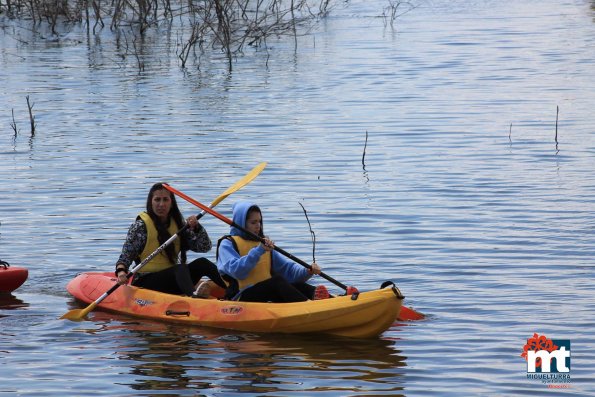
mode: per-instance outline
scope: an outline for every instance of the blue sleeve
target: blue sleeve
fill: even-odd
[[[251,249],[248,254],[244,256],[240,256],[233,246],[232,242],[226,239],[221,242],[219,249],[219,255],[217,261],[217,267],[220,273],[228,275],[236,279],[241,280],[246,278],[250,272],[255,266],[260,258],[266,251],[259,245]]]
[[[274,273],[283,277],[290,283],[303,282],[307,281],[311,276],[311,275],[307,268],[294,262],[288,258],[281,254],[276,251],[273,251],[272,264],[273,262],[273,271]]]

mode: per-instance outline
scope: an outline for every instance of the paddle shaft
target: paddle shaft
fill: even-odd
[[[264,162],[258,165],[254,168],[243,178],[230,187],[223,193],[210,203],[208,207],[205,206],[205,208],[211,209],[231,194],[247,184],[255,178],[265,167],[268,163]],[[181,228],[158,248],[140,263],[132,268],[127,275],[127,280],[131,277],[139,270],[151,260],[158,255],[172,243],[188,228],[188,224],[186,224]],[[204,208],[197,216],[197,221],[201,219],[207,212]],[[115,290],[120,284],[115,285],[117,286],[111,287]]]
[[[231,226],[236,228],[252,238],[259,241],[264,244],[265,239],[251,232],[237,224],[230,219],[188,196],[174,188],[164,183],[164,187],[175,194],[219,219]],[[278,252],[299,264],[311,270],[311,265],[289,253],[283,249],[275,245],[274,246],[274,250]],[[332,283],[345,290],[347,290],[347,286],[322,272],[319,275]]]
[[[252,238],[264,243],[264,239],[240,226],[228,218],[214,210],[195,200],[174,188],[164,183],[165,188],[189,202],[221,220],[231,226],[240,230]],[[420,320],[426,317],[422,314],[408,307],[402,306],[398,320]],[[311,265],[298,258],[279,247],[275,245],[274,248],[278,252],[305,267],[311,270]],[[320,275],[327,280],[345,290],[348,288],[344,284],[321,272]]]
[[[255,167],[246,175],[214,200],[207,208],[212,208],[222,201],[231,194],[252,181],[265,167],[268,163],[264,162]],[[152,259],[163,251],[168,246],[173,242],[188,228],[188,224],[186,224],[180,229],[140,263],[136,265],[127,273],[126,278],[129,279]],[[84,317],[108,296],[120,287],[121,283],[115,283],[109,290],[104,293],[87,307],[81,310],[72,310],[61,317],[62,318],[75,319],[80,319]],[[197,220],[201,219],[207,212],[203,208],[203,211],[197,215]]]
[[[127,272],[126,278],[129,279],[144,266],[168,247],[171,243],[175,241],[179,235],[185,231],[188,227],[188,224],[186,224],[180,229],[140,263],[132,267],[128,273]],[[77,316],[77,317],[81,318],[85,316],[90,312],[106,298],[119,288],[122,285],[119,283],[115,283],[110,289],[105,292],[86,308],[81,311]],[[206,213],[204,210],[201,214],[197,215],[197,220]]]

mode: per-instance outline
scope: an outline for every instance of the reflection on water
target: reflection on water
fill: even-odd
[[[405,369],[406,359],[394,345],[394,341],[380,340],[355,340],[316,335],[268,335],[241,333],[151,322],[114,322],[111,314],[96,312],[92,321],[104,324],[98,328],[79,331],[90,332],[100,338],[102,333],[116,330],[121,334],[114,352],[118,360],[127,360],[131,372],[118,377],[118,382],[124,384],[135,390],[154,391],[158,390],[181,391],[199,390],[217,392],[226,395],[237,393],[268,393],[288,395],[294,392],[311,393],[329,390],[347,395],[359,392],[400,394],[403,388],[400,379]]]
[[[8,311],[13,310],[29,307],[29,304],[10,293],[0,293],[0,318],[4,317],[9,315]],[[3,314],[4,311],[7,311],[7,313]]]

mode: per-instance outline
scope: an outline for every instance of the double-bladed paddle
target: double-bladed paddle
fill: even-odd
[[[262,162],[254,168],[240,180],[215,199],[207,208],[211,208],[215,206],[233,193],[249,183],[259,175],[266,166],[267,162]],[[116,283],[112,287],[84,309],[75,309],[71,310],[62,316],[61,319],[77,320],[81,320],[109,295],[119,288],[120,284]],[[188,228],[188,224],[186,224],[181,228],[158,248],[140,263],[136,265],[130,270],[126,276],[128,280],[139,270],[151,260],[158,255]],[[198,220],[208,212],[204,210],[197,216]]]
[[[185,194],[170,186],[171,185],[164,184],[165,188],[175,194],[219,219],[231,226],[240,230],[252,238],[264,243],[264,239],[256,234],[252,233],[218,212],[193,199]],[[412,309],[402,306],[401,311],[398,317],[399,320],[415,320],[424,319],[424,315]],[[279,247],[275,245],[274,248],[278,252],[305,267],[311,270],[311,265],[298,258]],[[320,276],[341,288],[347,291],[349,287],[322,272],[321,271]]]
[[[254,239],[264,243],[264,238],[261,237],[251,232],[237,224],[228,218],[205,205],[195,200],[190,197],[167,184],[162,185],[168,190],[207,212],[231,226],[240,230],[247,235]],[[278,252],[305,267],[311,269],[311,265],[298,258],[279,247],[275,245],[274,250]],[[347,286],[322,272],[319,275],[332,283],[345,290],[347,290]]]

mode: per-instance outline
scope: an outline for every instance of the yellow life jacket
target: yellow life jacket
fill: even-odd
[[[239,289],[242,290],[257,283],[271,278],[271,256],[270,252],[267,252],[262,255],[257,263],[245,279],[237,280]],[[257,241],[247,240],[239,236],[231,236],[240,255],[240,256],[244,256],[248,254],[250,250],[261,243]]]
[[[147,240],[144,248],[140,255],[141,262],[161,246],[158,240],[158,232],[153,221],[146,211],[138,215],[145,223],[147,231]],[[146,273],[155,272],[163,270],[173,266],[164,249],[160,254],[156,256],[144,266],[140,270],[139,272]],[[168,230],[172,237],[178,230],[176,222],[172,219]],[[174,242],[175,256],[177,257],[180,251],[180,240],[178,237]]]

